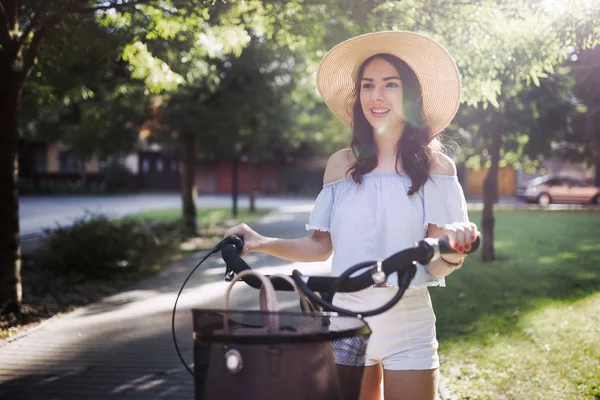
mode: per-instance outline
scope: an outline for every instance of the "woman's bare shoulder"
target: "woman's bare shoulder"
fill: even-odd
[[[432,160],[430,172],[432,174],[439,174],[443,175],[456,176],[457,172],[455,164],[453,160],[445,154],[436,150],[433,155]]]
[[[348,170],[355,160],[354,154],[350,148],[346,148],[338,151],[331,155],[327,163],[324,175],[324,184],[330,183],[348,177]]]

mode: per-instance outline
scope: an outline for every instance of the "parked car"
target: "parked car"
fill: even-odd
[[[516,191],[516,196],[530,202],[536,202],[542,205],[547,205],[553,203],[590,203],[600,205],[600,188],[586,184],[580,180],[568,177],[553,175],[546,175],[534,179],[518,187]]]

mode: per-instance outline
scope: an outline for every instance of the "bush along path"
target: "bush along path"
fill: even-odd
[[[55,317],[79,307],[96,301],[157,272],[172,261],[202,249],[212,248],[222,236],[227,228],[236,224],[238,220],[251,221],[267,213],[269,209],[259,209],[255,214],[241,213],[238,219],[231,219],[226,209],[199,209],[199,235],[194,237],[184,237],[181,232],[178,210],[163,210],[137,215],[123,219],[113,220],[101,214],[87,214],[68,226],[49,229],[35,238],[36,244],[28,247],[23,256],[22,276],[23,286],[23,303],[20,315],[0,313],[0,346],[39,329],[41,324],[51,322]]]

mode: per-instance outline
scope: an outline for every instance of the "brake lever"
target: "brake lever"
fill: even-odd
[[[223,246],[228,245],[226,244],[231,244],[235,246],[238,254],[240,254],[243,250],[244,243],[242,237],[235,235],[231,235],[220,241],[215,248],[217,251],[222,250]],[[224,282],[231,282],[235,276],[235,272],[226,265],[226,270],[224,276]]]
[[[235,272],[227,267],[224,276],[224,281],[227,282],[231,282],[235,276]]]

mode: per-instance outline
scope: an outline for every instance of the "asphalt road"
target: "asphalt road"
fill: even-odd
[[[19,209],[20,231],[23,236],[40,232],[44,228],[49,228],[57,225],[70,225],[73,221],[89,212],[106,214],[111,217],[119,217],[140,212],[158,209],[176,208],[181,206],[181,199],[179,194],[141,194],[110,196],[87,196],[83,195],[69,196],[24,196],[20,198]],[[259,197],[256,202],[256,206],[280,209],[299,207],[310,207],[314,202],[314,198],[290,197]],[[232,205],[231,195],[200,195],[195,203],[200,207],[227,207]],[[240,196],[238,206],[243,207],[248,207],[249,201],[247,196]]]

